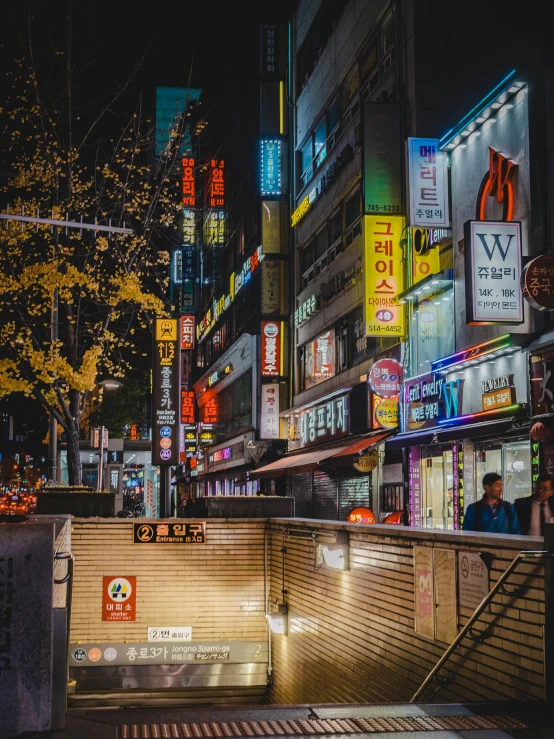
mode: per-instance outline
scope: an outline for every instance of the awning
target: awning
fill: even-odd
[[[311,472],[316,469],[321,462],[343,450],[346,446],[334,447],[296,454],[284,457],[263,467],[251,471],[249,475],[249,479],[260,478],[277,477],[285,475]]]
[[[351,463],[352,459],[386,440],[394,434],[394,431],[390,430],[384,432],[374,433],[365,437],[342,449],[331,457],[328,461],[333,464],[347,464]]]
[[[427,429],[422,431],[397,435],[394,439],[386,442],[388,449],[445,443],[467,438],[479,438],[499,435],[518,430],[524,433],[529,427],[524,422],[520,428],[513,423],[517,421],[521,423],[523,419],[513,416],[509,417],[497,420],[465,425],[442,428]]]

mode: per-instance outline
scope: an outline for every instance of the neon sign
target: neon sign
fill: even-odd
[[[275,195],[282,195],[281,176],[281,141],[272,139],[262,139],[260,142],[260,175],[261,179],[260,190],[262,196]]]

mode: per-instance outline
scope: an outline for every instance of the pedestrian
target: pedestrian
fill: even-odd
[[[484,494],[482,499],[468,506],[464,518],[463,529],[467,531],[475,531],[491,533],[516,534],[521,533],[517,514],[514,505],[502,500],[502,479],[499,474],[491,472],[485,474],[482,480]]]
[[[542,474],[537,478],[535,494],[517,499],[515,502],[515,506],[522,534],[534,536],[544,536],[544,524],[554,522],[554,481],[553,477],[547,474]]]

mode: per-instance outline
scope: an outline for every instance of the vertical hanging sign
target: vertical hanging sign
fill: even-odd
[[[409,191],[410,205],[410,225],[426,227],[449,227],[447,168],[446,152],[439,150],[439,143],[437,139],[423,139],[410,137],[407,144],[408,148]]]
[[[179,419],[180,397],[180,376],[179,367],[180,353],[178,323],[177,319],[157,318],[155,322],[153,361],[152,392],[152,464],[156,465],[165,464],[177,464],[179,457]]]
[[[364,254],[364,323],[366,336],[389,337],[402,337],[405,333],[405,315],[404,306],[396,303],[393,298],[404,290],[404,274],[403,253],[400,242],[404,229],[404,217],[383,215],[381,216],[366,216],[364,220],[365,241]]]
[[[363,109],[363,201],[365,214],[401,214],[403,210],[402,205],[401,171],[400,114],[398,104],[365,103]]]

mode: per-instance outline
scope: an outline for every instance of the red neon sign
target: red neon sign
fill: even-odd
[[[477,220],[486,220],[486,211],[487,197],[495,197],[497,202],[503,205],[503,213],[502,220],[508,222],[513,220],[514,210],[514,191],[512,179],[518,164],[512,160],[508,158],[493,147],[489,147],[489,169],[481,184],[477,201]]]
[[[190,157],[182,157],[182,200],[183,204],[192,207],[196,207],[196,201],[195,178],[194,174],[195,162],[194,158]]]
[[[193,424],[196,422],[195,415],[194,396],[194,392],[182,390],[181,393],[181,424]]]

